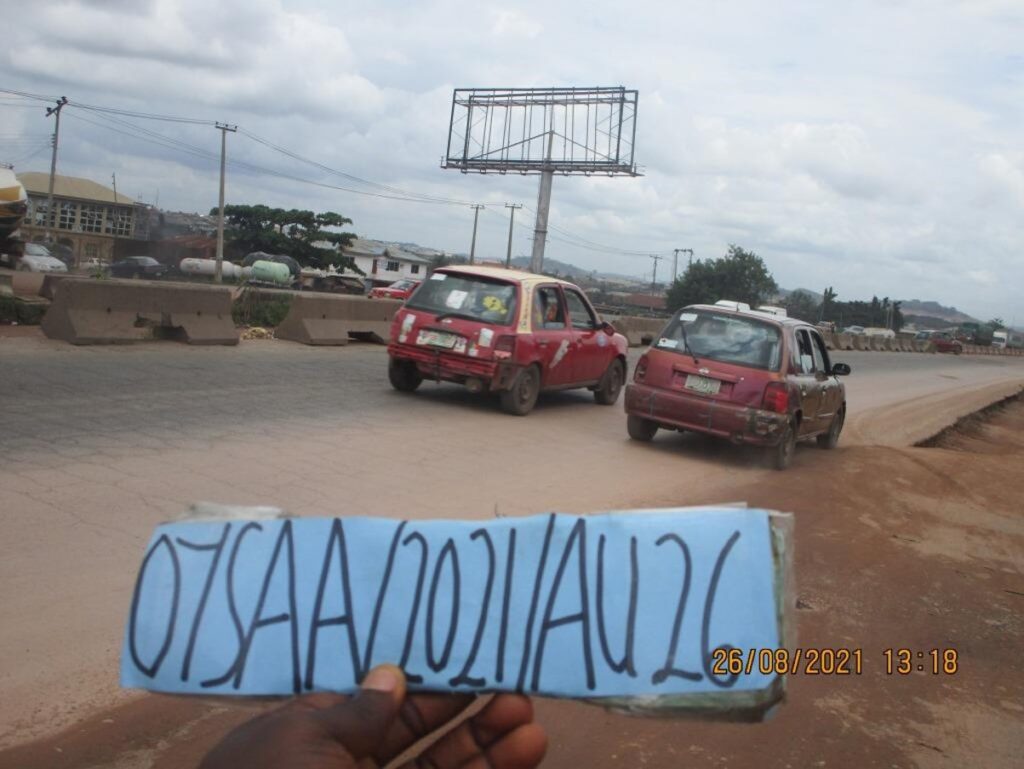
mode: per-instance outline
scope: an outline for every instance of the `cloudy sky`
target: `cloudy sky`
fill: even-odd
[[[478,254],[504,256],[508,223],[504,201],[536,205],[537,177],[465,175],[441,169],[453,86],[625,85],[640,92],[636,158],[645,174],[638,178],[555,178],[550,222],[565,231],[625,251],[660,253],[691,247],[698,258],[721,256],[732,242],[762,255],[782,287],[836,288],[843,300],[879,295],[938,300],[985,319],[997,315],[1024,325],[1024,4],[1019,0],[896,0],[839,4],[790,1],[515,3],[451,0],[34,0],[8,29],[0,56],[0,87],[109,107],[229,122],[332,168],[393,187],[488,204],[480,219]],[[73,107],[63,114],[59,171],[105,182],[116,172],[119,191],[165,208],[205,211],[217,203],[217,161],[179,146],[143,141],[134,128]],[[468,252],[473,212],[465,206],[412,203],[355,194],[232,168],[227,201],[340,211],[354,220],[353,230],[364,236]],[[0,161],[14,161],[18,171],[48,170],[47,133],[52,129],[39,104],[0,96]],[[283,156],[241,134],[229,136],[229,157],[312,181],[370,189]],[[646,256],[599,252],[551,241],[546,254],[594,269],[649,276],[652,261]],[[128,120],[158,134],[216,154],[220,134],[211,126]],[[521,211],[514,252],[529,254],[530,216]]]

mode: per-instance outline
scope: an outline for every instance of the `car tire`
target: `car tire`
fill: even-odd
[[[390,358],[388,366],[388,377],[393,388],[401,392],[413,392],[419,387],[424,379],[413,362],[405,360]]]
[[[602,378],[598,387],[594,392],[595,401],[601,405],[613,405],[617,402],[625,380],[625,368],[622,361],[616,357],[611,363]]]
[[[500,393],[501,407],[507,413],[519,416],[525,416],[534,408],[540,391],[540,370],[535,366],[531,365],[520,370],[513,381],[509,389]]]
[[[627,431],[631,439],[642,442],[650,442],[658,431],[659,427],[657,423],[651,420],[631,414],[627,416]]]
[[[772,466],[777,470],[785,470],[791,465],[797,442],[797,430],[795,422],[791,421],[786,425],[786,428],[778,444],[770,449],[770,455]]]
[[[845,420],[845,406],[834,415],[832,422],[827,432],[817,436],[817,443],[820,448],[829,450],[836,448]]]

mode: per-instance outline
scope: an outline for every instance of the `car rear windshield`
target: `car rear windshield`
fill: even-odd
[[[509,325],[513,322],[516,304],[516,288],[514,284],[478,276],[435,272],[431,277],[423,282],[407,303],[407,307],[431,312],[439,316],[445,315],[501,325]]]
[[[51,254],[46,247],[38,244],[30,243],[25,244],[25,249],[24,253],[27,255],[36,256],[44,256],[49,257]]]
[[[656,348],[695,356],[699,359],[706,359],[755,368],[775,371],[779,369],[781,360],[781,335],[777,326],[748,317],[723,313],[687,309],[677,314],[666,328],[656,344]]]
[[[407,289],[415,285],[414,281],[407,279],[402,279],[392,283],[387,287],[391,289],[402,290]]]

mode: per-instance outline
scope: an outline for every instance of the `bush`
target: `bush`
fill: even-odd
[[[274,296],[267,293],[252,289],[245,289],[233,305],[232,312],[234,324],[245,326],[276,327],[283,321],[290,308],[291,300],[289,296]]]
[[[7,296],[0,296],[0,323],[17,323],[23,325],[39,325],[45,312],[47,305],[40,301],[25,301],[17,297]]]

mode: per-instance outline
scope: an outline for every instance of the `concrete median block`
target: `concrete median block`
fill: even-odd
[[[853,335],[846,333],[839,333],[835,335],[837,347],[840,350],[854,350]]]
[[[620,316],[610,321],[616,330],[627,338],[630,346],[640,346],[652,343],[660,334],[667,323],[667,319],[657,318],[650,318],[634,316]]]
[[[13,291],[12,274],[1,273],[0,276],[0,296],[13,296]]]
[[[70,275],[66,273],[54,273],[44,275],[38,291],[38,295],[52,301],[55,295],[56,287],[59,283],[65,280],[85,280],[89,279],[83,276]]]
[[[350,336],[380,343],[387,343],[392,319],[403,303],[397,300],[377,299],[348,295],[318,294],[314,295],[296,294],[292,299],[288,314],[275,331],[275,337],[311,345],[344,345],[348,343]]]
[[[232,293],[230,288],[224,287],[124,280],[63,280],[55,285],[53,301],[42,322],[42,329],[48,338],[64,340],[76,345],[122,343],[138,341],[176,334],[189,344],[233,345],[238,343],[239,335],[233,324],[231,311]]]

